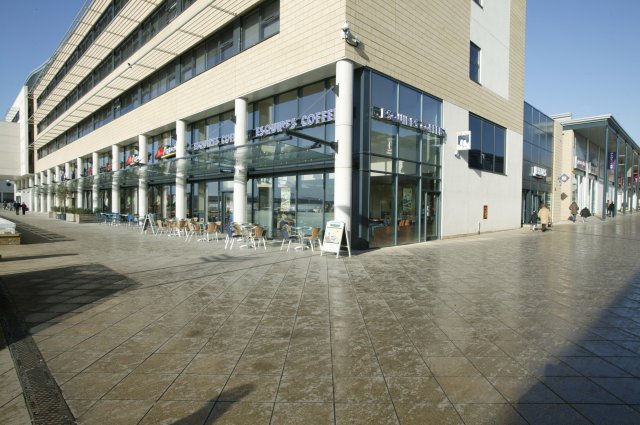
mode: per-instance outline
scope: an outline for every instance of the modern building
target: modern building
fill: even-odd
[[[286,0],[93,0],[86,7],[29,92],[35,101],[35,170],[18,182],[20,190],[34,192],[36,209],[45,212],[61,202],[77,207],[143,215],[153,211],[157,216],[260,223],[275,237],[284,219],[319,228],[333,218],[345,222],[355,247],[381,247],[520,227],[523,160],[524,50],[525,3],[506,0],[428,1],[410,0],[371,4],[351,0],[327,3]],[[61,184],[72,190],[67,201],[54,195]]]
[[[638,178],[638,171],[640,167],[640,148],[611,114],[574,119],[570,113],[552,116],[562,127],[562,139],[556,150],[557,159],[554,170],[554,180],[557,188],[554,192],[554,200],[559,210],[557,214],[565,220],[568,214],[570,202],[575,201],[580,208],[587,207],[592,214],[607,218],[607,205],[613,202],[613,215],[631,213],[639,210],[638,196],[640,188]]]
[[[532,211],[537,211],[542,203],[553,208],[552,204],[553,193],[554,147],[559,145],[560,139],[554,144],[554,136],[562,133],[555,131],[556,124],[554,120],[525,101],[524,108],[524,131],[523,154],[522,197],[522,213],[521,217],[522,223],[529,223]]]

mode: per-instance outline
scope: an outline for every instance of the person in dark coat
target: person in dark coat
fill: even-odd
[[[608,216],[613,217],[615,209],[615,205],[612,201],[608,206]]]
[[[27,210],[28,212],[28,208],[25,202],[23,202],[20,207],[21,207],[22,213],[24,216],[26,213]]]
[[[15,201],[14,204],[14,208],[16,215],[19,215],[20,211],[21,205],[18,201]]]
[[[538,215],[536,210],[534,208],[531,213],[530,218],[531,230],[533,231],[537,230]]]
[[[589,217],[592,215],[587,207],[585,207],[580,211],[580,215],[582,218],[582,222],[585,223],[586,223],[588,217]]]
[[[575,224],[576,220],[576,217],[579,210],[579,208],[576,202],[574,200],[569,207],[571,214],[572,220]]]

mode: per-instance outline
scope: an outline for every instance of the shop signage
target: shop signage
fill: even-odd
[[[306,128],[335,121],[335,113],[333,108],[305,115],[299,118],[292,118],[272,123],[257,127],[254,131],[253,138],[267,136],[280,133],[286,130],[292,130],[302,128]]]
[[[162,159],[166,159],[172,157],[176,155],[176,147],[174,146],[166,146],[162,147],[159,147],[159,148],[155,155],[155,159],[159,160]]]
[[[470,150],[471,146],[471,131],[464,131],[456,133],[457,137],[457,150],[459,151],[466,150]]]
[[[129,156],[126,161],[126,166],[136,166],[141,164],[141,160],[139,155],[138,154],[134,154]]]
[[[608,156],[609,162],[609,169],[613,170],[615,169],[617,164],[616,157],[616,152],[609,152]]]
[[[531,169],[531,176],[537,178],[542,178],[547,177],[547,169],[542,167],[536,166],[532,166]]]
[[[336,257],[339,257],[341,246],[346,245],[348,251],[349,257],[351,256],[350,243],[349,238],[345,230],[345,223],[340,221],[327,221],[321,251],[321,255],[325,252],[329,252],[336,253]]]
[[[391,122],[405,126],[417,129],[424,133],[429,133],[438,136],[445,136],[445,131],[443,128],[430,124],[426,124],[413,117],[410,117],[404,114],[391,111],[387,109],[376,107],[374,105],[372,116],[377,119]]]
[[[208,149],[208,148],[222,146],[230,144],[234,144],[234,133],[231,134],[227,134],[220,137],[216,137],[212,138],[202,141],[193,143],[193,151]]]

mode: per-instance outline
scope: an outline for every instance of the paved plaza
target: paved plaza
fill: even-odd
[[[141,234],[134,228],[60,222],[32,212],[19,217],[2,210],[0,216],[17,221],[25,243],[19,246],[0,246],[0,277],[4,339],[0,341],[0,424],[31,424],[27,402],[38,423],[127,424],[539,424],[640,424],[640,215],[624,216],[603,222],[593,216],[588,223],[562,223],[545,233],[525,229],[362,252],[345,259],[304,251],[280,251],[276,240],[265,249],[224,249],[224,242],[200,242]]]

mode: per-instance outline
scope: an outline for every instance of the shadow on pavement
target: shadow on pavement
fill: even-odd
[[[4,262],[13,261],[21,261],[39,259],[49,258],[53,258],[69,256],[75,256],[79,254],[75,253],[62,253],[60,254],[55,254],[39,255],[31,256],[9,257],[4,257],[0,260]]]

